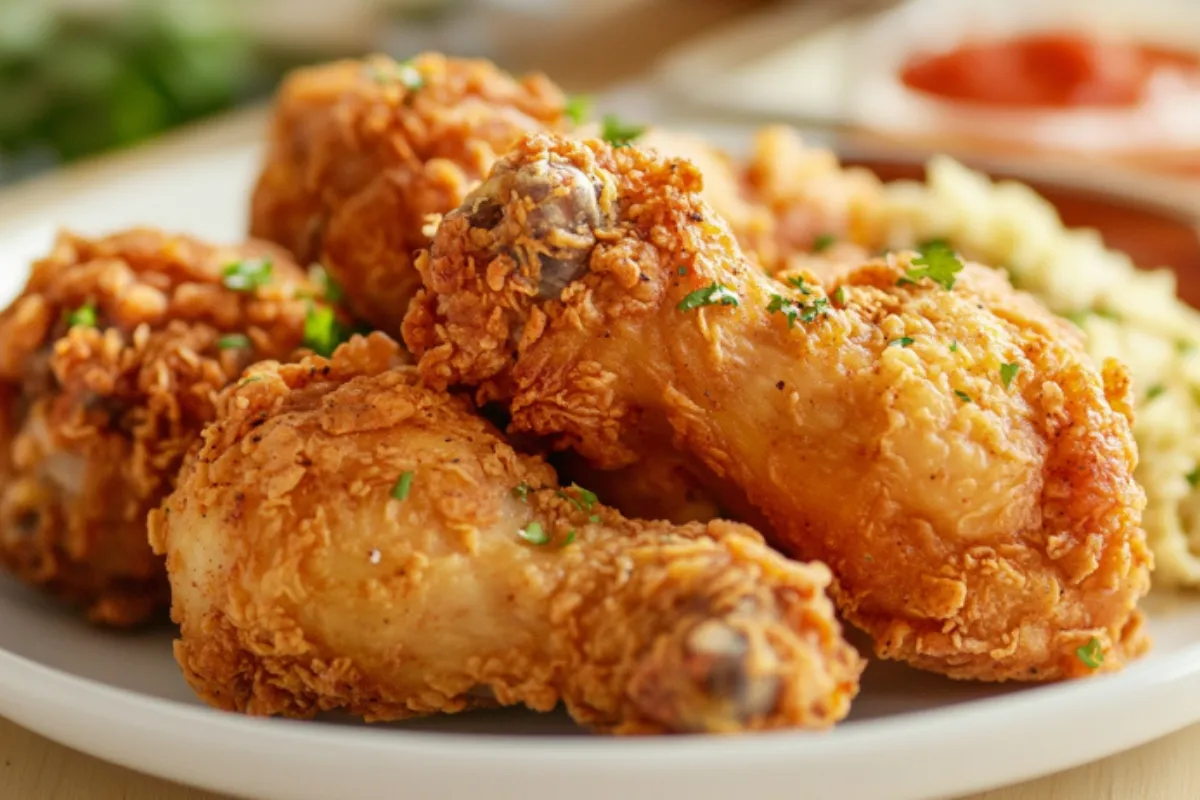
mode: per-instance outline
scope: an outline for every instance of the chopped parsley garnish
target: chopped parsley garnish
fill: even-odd
[[[906,348],[912,345],[914,341],[914,339],[910,337],[902,337],[891,341],[888,344],[889,347],[897,347]]]
[[[1020,365],[1014,362],[1002,364],[1000,368],[1000,373],[1002,381],[1006,389],[1009,388],[1019,371]]]
[[[1103,664],[1104,658],[1104,652],[1101,644],[1097,637],[1092,637],[1088,643],[1076,649],[1076,654],[1080,661],[1090,669],[1097,669]]]
[[[808,296],[812,294],[812,291],[806,286],[805,279],[801,276],[787,278],[787,283],[800,291],[803,295]]]
[[[951,352],[957,352],[958,350],[958,344],[957,340],[954,340],[950,346],[950,348],[949,348]]]
[[[304,336],[303,345],[323,357],[329,358],[337,348],[350,338],[351,332],[338,320],[333,307],[310,305],[304,325]]]
[[[309,278],[320,290],[324,299],[331,303],[340,303],[344,296],[344,291],[339,283],[329,275],[326,269],[319,264],[312,264],[308,272]]]
[[[272,278],[272,263],[265,259],[248,259],[229,264],[224,267],[222,274],[222,282],[225,287],[233,291],[244,292],[252,292],[270,283]]]
[[[1149,401],[1154,399],[1163,394],[1166,390],[1165,386],[1161,384],[1155,384],[1148,388],[1146,394],[1146,400]]]
[[[589,515],[588,520],[591,523],[597,523],[601,522],[601,518],[595,514],[591,514],[593,515]]]
[[[590,96],[581,94],[568,95],[564,108],[564,113],[571,121],[576,126],[583,124],[587,119],[590,114],[592,104],[592,100]]]
[[[845,290],[845,286],[838,286],[833,295],[834,301],[841,305],[845,305],[846,299]]]
[[[522,482],[512,489],[512,496],[516,499],[522,502],[526,502],[530,488],[527,483]]]
[[[262,380],[262,375],[253,375],[245,378],[239,381],[238,385],[239,387],[244,386],[258,382]]]
[[[1200,483],[1200,465],[1197,465],[1193,470],[1186,474],[1185,477],[1191,487],[1196,488]]]
[[[823,234],[816,237],[813,242],[812,247],[813,252],[820,253],[824,251],[836,243],[837,239],[831,234]]]
[[[545,545],[550,541],[550,537],[539,522],[534,521],[518,532],[519,537],[531,544],[538,545]]]
[[[607,115],[603,118],[602,125],[601,138],[616,148],[628,146],[646,132],[646,126],[635,125],[623,123],[615,115]]]
[[[575,494],[571,494],[566,491],[561,489],[556,492],[558,496],[571,502],[578,510],[585,511],[590,511],[598,502],[598,496],[594,493],[574,483],[568,488]]]
[[[385,83],[398,82],[411,92],[417,91],[425,86],[425,80],[410,59],[399,63],[393,62],[383,66],[376,64],[369,65],[369,71],[372,78],[379,83]]]
[[[70,328],[81,327],[94,328],[97,324],[97,314],[94,304],[88,303],[80,307],[69,312],[66,316],[67,323]]]
[[[404,501],[409,495],[413,483],[414,475],[414,471],[404,471],[400,476],[392,491],[391,497],[399,501]]]
[[[677,310],[686,311],[704,306],[715,305],[739,306],[738,297],[734,291],[722,284],[715,283],[694,291],[687,295],[677,306]]]
[[[561,547],[566,547],[570,545],[575,541],[576,535],[576,530],[572,529],[567,536],[561,545]]]
[[[960,390],[954,390],[955,395],[964,403],[972,403],[972,398],[968,394]]]
[[[947,247],[944,242],[932,241],[922,246],[921,255],[910,262],[916,267],[906,271],[906,275],[898,281],[898,285],[917,282],[927,277],[947,290],[953,289],[956,281],[956,276],[965,266],[954,251]]]
[[[251,345],[249,338],[242,334],[228,334],[220,337],[217,341],[217,346],[220,350],[237,349],[249,349]]]
[[[777,294],[772,294],[770,302],[767,307],[768,313],[781,313],[786,317],[789,329],[794,327],[797,318],[806,323],[812,323],[819,315],[828,313],[828,300],[824,298],[816,298],[810,303],[793,300]]]

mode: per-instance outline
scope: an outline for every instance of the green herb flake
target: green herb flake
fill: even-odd
[[[1076,649],[1076,655],[1083,664],[1090,669],[1097,669],[1103,664],[1104,658],[1104,652],[1101,643],[1098,638],[1093,637],[1084,645]]]
[[[323,357],[329,358],[337,348],[350,338],[351,332],[338,319],[333,307],[310,305],[304,324],[304,336],[303,345]]]
[[[252,346],[248,337],[242,334],[228,334],[220,337],[217,341],[217,346],[219,350],[240,349],[248,349]]]
[[[888,346],[891,347],[897,347],[906,348],[910,346],[914,343],[914,339],[910,337],[903,337],[889,341]]]
[[[960,390],[954,390],[955,395],[964,403],[973,403],[972,398],[966,393]]]
[[[69,312],[66,316],[67,325],[71,328],[79,327],[94,328],[97,326],[97,314],[95,306],[91,302]]]
[[[567,536],[560,546],[564,548],[570,545],[575,541],[576,537],[576,530],[572,529]]]
[[[329,303],[340,303],[344,297],[344,291],[340,284],[334,279],[321,264],[312,264],[308,271],[309,280],[321,291],[321,296]]]
[[[591,523],[600,523],[601,519],[598,515],[594,514],[588,516],[588,521]]]
[[[568,96],[564,108],[564,113],[574,126],[582,125],[590,115],[592,104],[592,97],[582,94],[574,94]]]
[[[793,328],[797,319],[805,323],[811,323],[820,315],[828,313],[828,300],[824,298],[816,298],[810,303],[805,303],[793,300],[778,294],[772,294],[770,302],[767,307],[768,313],[782,313],[787,320],[789,329]]]
[[[557,496],[567,500],[580,511],[591,511],[594,506],[598,503],[598,496],[594,493],[574,483],[568,487],[571,493],[566,490],[561,489],[557,491]]]
[[[688,311],[700,307],[714,305],[735,306],[739,305],[738,297],[734,291],[722,284],[714,283],[706,287],[694,291],[687,295],[677,306],[677,310]]]
[[[838,286],[833,295],[834,301],[840,305],[845,305],[846,301],[845,286]]]
[[[222,272],[222,284],[228,289],[239,292],[253,292],[262,287],[270,284],[272,277],[272,263],[265,259],[247,259],[226,265]]]
[[[803,276],[795,276],[787,279],[787,283],[800,291],[804,296],[810,296],[812,293],[811,289],[807,287],[805,280]]]
[[[953,340],[949,348],[951,352],[958,352],[958,344],[957,340]]]
[[[1002,364],[1000,368],[1000,373],[1001,379],[1005,388],[1009,388],[1019,371],[1020,365],[1014,362]]]
[[[621,122],[615,115],[606,115],[602,121],[601,138],[616,148],[628,146],[646,132],[647,126],[634,125]]]
[[[414,471],[405,471],[400,476],[391,493],[391,497],[399,501],[406,500],[410,492],[414,478]]]
[[[1185,478],[1192,488],[1196,488],[1200,483],[1200,465],[1198,465],[1185,475]]]
[[[522,502],[527,502],[527,499],[530,488],[527,483],[522,482],[512,489],[512,496],[516,499]]]
[[[912,264],[917,266],[906,271],[905,276],[898,281],[898,285],[917,282],[924,278],[928,278],[947,290],[952,290],[956,282],[956,275],[964,269],[964,264],[954,251],[941,242],[936,240],[922,245],[920,256],[912,260]]]
[[[518,536],[522,539],[531,544],[540,546],[546,544],[550,541],[550,537],[539,522],[534,521],[530,523],[524,528],[518,531]]]
[[[1156,384],[1149,387],[1146,392],[1146,400],[1151,401],[1165,393],[1166,389],[1164,385],[1160,384]]]
[[[818,236],[813,240],[812,249],[813,253],[820,253],[831,247],[837,240],[835,236],[831,234],[823,234]]]

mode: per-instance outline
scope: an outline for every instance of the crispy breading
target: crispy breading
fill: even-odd
[[[828,562],[842,614],[873,636],[879,654],[959,678],[1044,680],[1093,674],[1096,660],[1078,653],[1101,650],[1102,670],[1117,669],[1146,648],[1136,601],[1148,590],[1151,559],[1139,521],[1145,495],[1132,478],[1136,459],[1125,370],[1114,362],[1097,371],[1071,328],[988,268],[967,264],[951,290],[921,276],[915,253],[894,254],[841,273],[842,285],[774,281],[743,255],[728,227],[701,199],[702,175],[690,163],[624,147],[532,134],[500,161],[484,184],[442,222],[430,250],[416,261],[425,283],[405,322],[405,336],[430,384],[476,386],[479,398],[508,405],[514,430],[549,436],[605,469],[636,463],[670,432],[674,447],[711,471],[731,496],[766,515],[774,544],[794,556]]]
[[[428,245],[427,217],[451,211],[518,137],[529,130],[563,130],[565,98],[555,85],[539,74],[515,79],[484,60],[449,59],[439,54],[424,54],[400,65],[384,55],[296,70],[280,88],[271,124],[267,158],[252,199],[251,234],[288,247],[302,265],[319,260],[343,286],[352,309],[376,327],[397,334],[407,304],[420,282],[410,263],[413,252]]]
[[[256,358],[283,358],[302,344],[310,285],[284,252],[264,243],[222,248],[152,230],[131,230],[94,240],[63,232],[50,255],[34,264],[24,291],[0,316],[0,562],[22,579],[82,607],[91,621],[120,626],[137,624],[167,605],[165,569],[146,542],[145,516],[170,490],[184,455],[213,413],[217,393]],[[244,259],[270,259],[272,283],[252,292],[235,292],[222,286],[222,268]],[[245,336],[233,346],[221,348],[224,333]]]
[[[396,366],[400,347],[382,334],[355,338],[328,361],[314,357],[292,366],[265,364],[222,396],[218,418],[185,466],[176,492],[151,517],[151,541],[166,557],[173,590],[173,616],[182,629],[175,653],[191,686],[208,702],[222,709],[301,717],[339,708],[378,721],[499,704],[548,710],[562,701],[578,722],[611,733],[716,732],[831,724],[847,712],[863,662],[844,640],[825,591],[830,576],[824,566],[795,564],[770,550],[754,530],[728,521],[683,526],[627,520],[575,487],[561,490],[545,461],[517,454],[466,400],[423,387],[413,367]]]

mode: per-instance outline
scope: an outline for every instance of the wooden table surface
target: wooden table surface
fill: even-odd
[[[61,746],[0,718],[0,798],[11,800],[220,800],[218,795],[165,782],[105,763]],[[1190,800],[1200,796],[1200,725],[1135,750],[1054,776],[976,796],[969,800]],[[260,135],[262,111],[240,112],[176,133],[150,145],[60,172],[0,193],[0,217],[8,210],[44,205],[133,166],[170,162],[185,156],[244,142]]]

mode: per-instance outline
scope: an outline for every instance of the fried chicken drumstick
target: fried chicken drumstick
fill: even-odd
[[[518,455],[466,401],[422,386],[413,368],[395,366],[400,347],[380,333],[341,347],[330,361],[314,357],[292,366],[261,365],[223,396],[219,415],[162,510],[151,514],[151,537],[157,552],[166,555],[173,591],[173,615],[183,631],[175,652],[189,682],[204,699],[222,709],[302,717],[338,708],[378,721],[499,704],[548,710],[562,700],[578,722],[613,733],[719,731],[829,725],[846,714],[863,664],[843,638],[824,590],[830,576],[823,566],[792,563],[769,549],[752,529],[726,521],[683,526],[626,520],[579,487],[559,488],[552,470],[540,459]]]
[[[49,256],[35,263],[23,293],[0,316],[0,562],[21,579],[82,607],[92,621],[118,626],[135,625],[166,606],[168,589],[163,563],[151,553],[146,537],[145,515],[170,491],[184,455],[214,412],[216,393],[255,359],[284,357],[303,343],[308,302],[300,296],[313,292],[304,275],[279,249],[260,243],[226,249],[150,230],[133,230],[96,240],[63,233]]]
[[[251,234],[287,247],[302,265],[319,260],[344,288],[352,310],[379,328],[399,334],[394,308],[405,306],[421,282],[410,261],[415,251],[429,244],[424,229],[428,215],[452,211],[505,151],[526,131],[565,129],[564,96],[548,79],[536,75],[517,80],[486,61],[451,59],[428,53],[402,64],[381,55],[361,61],[344,61],[295,71],[280,90],[272,119],[267,160],[252,198]]]
[[[403,332],[430,384],[477,386],[480,399],[506,402],[514,431],[550,436],[606,469],[635,463],[670,431],[674,447],[706,466],[733,507],[746,502],[769,520],[773,542],[790,555],[827,562],[836,577],[833,594],[846,618],[872,635],[879,654],[958,678],[1047,680],[1118,668],[1146,647],[1135,602],[1148,590],[1150,557],[1139,525],[1144,496],[1132,477],[1135,457],[1127,376],[1115,361],[1095,369],[1074,332],[992,270],[962,263],[949,250],[936,262],[901,253],[848,270],[835,292],[795,275],[791,284],[770,278],[742,255],[728,228],[699,197],[702,176],[691,164],[624,147],[537,135],[524,139],[440,226],[431,250],[417,259],[425,287],[409,310]]]

